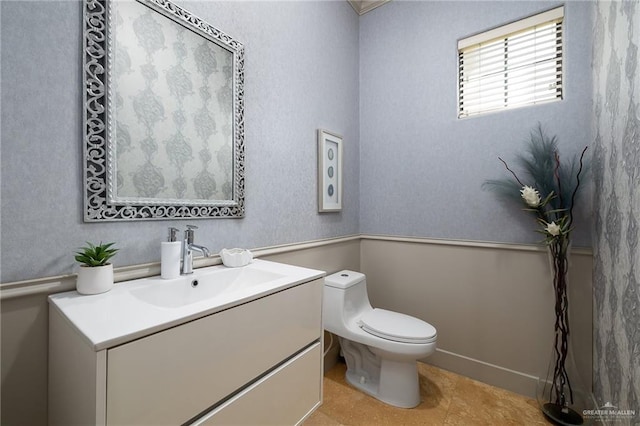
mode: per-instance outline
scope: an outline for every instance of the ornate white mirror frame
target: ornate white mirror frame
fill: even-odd
[[[168,0],[84,0],[83,90],[84,98],[84,222],[107,221],[244,217],[244,45]],[[116,41],[116,25],[129,24],[130,35],[123,40],[137,39],[137,52],[121,54],[122,48]],[[164,68],[159,72],[151,57],[173,51],[173,64],[161,57],[157,63]],[[138,9],[137,16],[127,16],[126,3]],[[159,24],[164,25],[174,38],[166,40]],[[164,86],[154,92],[148,85],[162,81]],[[197,88],[187,77],[199,77]],[[189,60],[188,54],[199,57]],[[218,169],[211,167],[218,162]]]

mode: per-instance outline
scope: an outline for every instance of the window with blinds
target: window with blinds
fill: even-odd
[[[458,118],[489,112],[563,99],[563,25],[564,7],[559,7],[492,30],[463,39],[458,42],[459,77]]]

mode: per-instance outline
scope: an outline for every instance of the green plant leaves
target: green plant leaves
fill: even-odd
[[[119,249],[113,247],[115,243],[110,243],[104,244],[101,242],[97,245],[87,242],[87,245],[75,253],[75,260],[84,266],[93,267],[103,266],[109,263],[109,260],[117,253]]]

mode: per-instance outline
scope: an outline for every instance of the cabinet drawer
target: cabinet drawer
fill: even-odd
[[[321,336],[321,312],[322,280],[315,280],[245,304],[109,350],[107,357],[107,424],[181,424],[243,386]]]
[[[322,352],[319,342],[286,363],[193,424],[198,426],[227,425],[295,425],[320,403],[322,378],[321,365]]]

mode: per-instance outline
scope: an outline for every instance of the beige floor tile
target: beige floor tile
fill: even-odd
[[[407,426],[415,425],[432,426],[448,425],[473,426],[550,425],[539,411],[535,401],[508,391],[493,387],[424,363],[418,363],[422,402],[414,409],[402,409],[385,404],[361,392],[348,384],[344,378],[346,367],[344,363],[338,363],[335,367],[325,373],[324,382],[324,403],[303,425],[308,426]]]
[[[467,426],[478,425],[544,425],[549,424],[539,410],[535,400],[464,377],[460,377],[456,388],[445,423],[446,426],[461,425]]]
[[[442,425],[447,414],[451,393],[455,387],[455,379],[451,373],[428,366],[421,366],[419,370],[422,402],[416,407],[412,409],[404,409],[391,406],[361,392],[347,383],[344,377],[346,366],[341,363],[325,374],[324,385],[324,402],[319,411],[340,423],[346,425]]]
[[[321,410],[317,410],[304,422],[304,426],[344,426],[336,420],[325,414]]]

